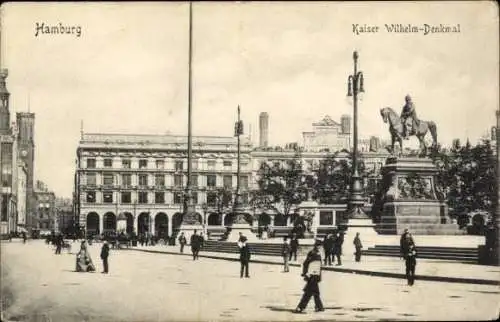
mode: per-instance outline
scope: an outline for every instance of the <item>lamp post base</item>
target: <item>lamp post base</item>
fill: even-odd
[[[226,240],[226,241],[231,242],[238,242],[240,238],[240,233],[244,236],[246,237],[248,242],[257,242],[258,240],[257,236],[251,231],[251,227],[248,223],[244,224],[241,224],[237,223],[235,224],[234,224],[230,227],[231,229]]]

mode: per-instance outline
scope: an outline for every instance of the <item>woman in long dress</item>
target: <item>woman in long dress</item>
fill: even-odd
[[[80,250],[77,254],[76,261],[76,271],[79,272],[93,272],[95,271],[95,267],[93,263],[85,241],[82,241]]]

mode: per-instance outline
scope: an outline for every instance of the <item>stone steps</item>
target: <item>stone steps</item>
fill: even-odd
[[[417,247],[418,254],[418,258],[429,259],[445,260],[472,263],[477,263],[478,259],[478,249],[474,248],[467,248],[459,247],[461,248],[447,247]],[[400,251],[399,246],[391,245],[377,245],[361,252],[363,255],[372,256],[400,257]]]

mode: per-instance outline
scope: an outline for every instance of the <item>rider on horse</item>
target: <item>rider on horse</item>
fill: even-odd
[[[404,139],[408,139],[408,136],[414,133],[415,133],[416,129],[418,125],[418,120],[415,109],[415,106],[411,99],[410,95],[406,95],[405,99],[406,103],[403,107],[401,115],[401,119],[403,126],[403,135]],[[411,119],[411,123],[407,122],[410,117]],[[408,126],[409,128],[409,125],[412,131],[410,132]]]

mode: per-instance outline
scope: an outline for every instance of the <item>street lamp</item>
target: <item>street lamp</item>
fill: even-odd
[[[362,185],[358,170],[358,112],[357,108],[358,102],[358,96],[360,93],[364,93],[364,80],[363,73],[357,70],[358,56],[357,50],[353,52],[354,67],[354,73],[348,77],[348,90],[347,97],[353,97],[353,164],[352,162],[353,171],[350,190],[350,195],[348,203],[348,212],[349,218],[367,218],[367,216],[362,209],[364,202],[362,195]]]
[[[203,232],[206,239],[207,237],[207,218],[206,218],[208,207],[207,203],[203,203],[202,205],[202,209],[204,214],[203,221]]]
[[[233,207],[233,223],[238,224],[245,224],[247,223],[244,216],[242,207],[242,203],[240,189],[240,183],[241,161],[240,163],[241,157],[241,148],[240,137],[243,133],[243,122],[240,118],[240,107],[238,104],[237,115],[237,122],[235,122],[235,134],[234,134],[237,138],[237,179],[236,190]]]

